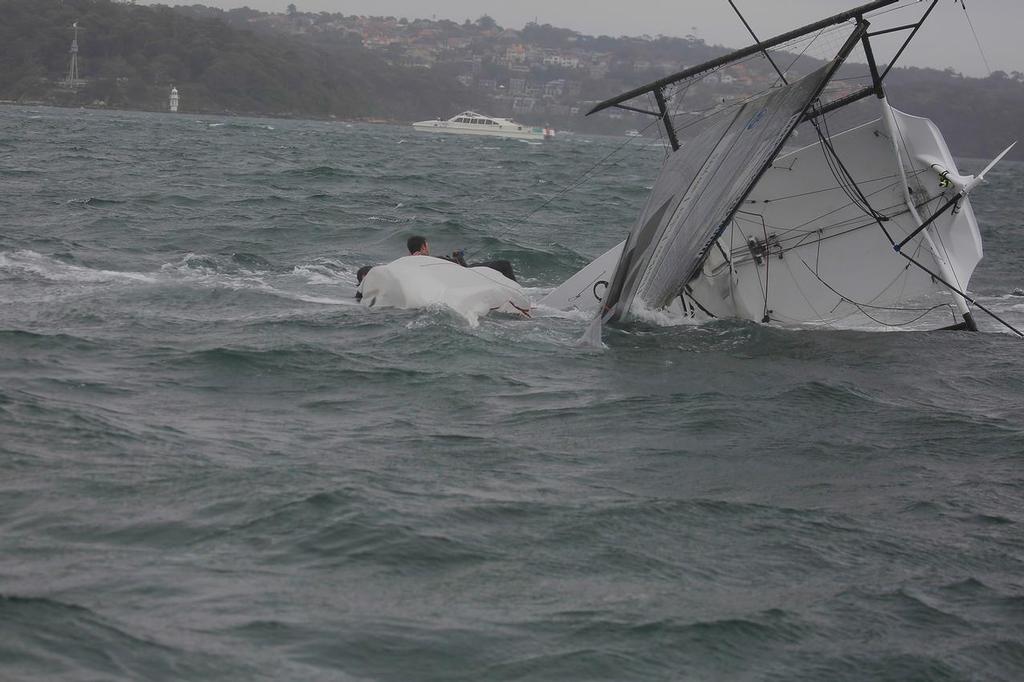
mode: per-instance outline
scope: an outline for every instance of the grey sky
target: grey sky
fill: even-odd
[[[739,48],[751,42],[726,0],[469,0],[262,0],[194,0],[199,3],[226,9],[245,6],[266,11],[283,11],[291,1],[302,11],[321,11],[414,18],[447,18],[461,22],[488,14],[503,26],[517,28],[534,19],[587,34],[684,36],[693,33],[709,43]],[[953,0],[942,0],[900,63],[938,68],[952,67],[968,76],[986,76],[987,70],[961,5]],[[992,70],[1024,71],[1024,48],[1021,44],[1021,33],[1024,26],[1024,0],[967,0],[967,9]],[[868,0],[734,0],[760,37],[768,37],[855,6]],[[923,11],[926,4],[903,0],[914,6],[878,20],[892,26],[891,17],[912,17]],[[185,4],[185,0],[163,0],[163,4]]]

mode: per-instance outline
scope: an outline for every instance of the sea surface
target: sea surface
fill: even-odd
[[[392,126],[0,106],[0,680],[1024,680],[1024,343],[981,314],[983,333],[796,330],[735,321],[612,329],[602,350],[575,346],[588,321],[571,316],[487,317],[475,328],[446,310],[369,310],[353,301],[355,269],[402,255],[407,236],[424,233],[437,253],[464,247],[471,256],[510,259],[535,300],[624,236],[649,190],[665,148],[647,141],[567,135],[550,144],[427,135]],[[973,197],[987,249],[971,285],[980,302],[1024,327],[1024,165],[1006,162]]]

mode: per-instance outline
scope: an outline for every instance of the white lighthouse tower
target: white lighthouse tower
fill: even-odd
[[[74,36],[70,51],[70,59],[68,73],[64,83],[65,87],[76,88],[84,83],[80,80],[79,71],[78,57],[79,47],[77,38],[79,29],[77,20],[73,25],[74,31]]]
[[[178,113],[179,103],[179,94],[177,88],[172,86],[172,89],[170,95],[169,104],[170,112],[174,113]]]

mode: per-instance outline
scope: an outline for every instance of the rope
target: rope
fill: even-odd
[[[959,3],[963,9],[980,54],[985,65],[989,78],[993,74],[984,51],[966,7],[966,0],[954,0],[954,4]]]
[[[631,136],[590,167],[574,181],[546,200],[538,206],[509,225],[495,236],[494,239],[499,239],[516,227],[524,223],[537,213],[556,200],[584,183],[595,170],[633,141]],[[661,117],[655,119],[641,130],[641,133],[646,132],[651,126],[661,122]],[[467,259],[478,252],[468,252]]]

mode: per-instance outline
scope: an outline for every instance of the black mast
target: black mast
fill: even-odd
[[[866,14],[897,3],[902,0],[877,0],[763,41],[758,41],[747,23],[743,20],[756,42],[750,46],[662,78],[597,104],[588,112],[588,116],[608,108],[614,107],[661,118],[673,150],[679,150],[678,135],[672,122],[664,91],[670,85],[760,52],[766,55],[778,72],[777,67],[768,55],[768,50],[812,33],[853,20],[862,22]],[[847,105],[871,95],[882,97],[882,82],[936,5],[939,0],[931,0],[929,8],[917,22],[894,28],[861,35],[861,39],[869,64],[873,84],[806,114],[806,119]],[[870,37],[905,30],[911,32],[897,54],[884,70],[880,70],[876,63],[870,43]],[[649,93],[653,94],[659,111],[648,110],[624,104],[630,100]]]

